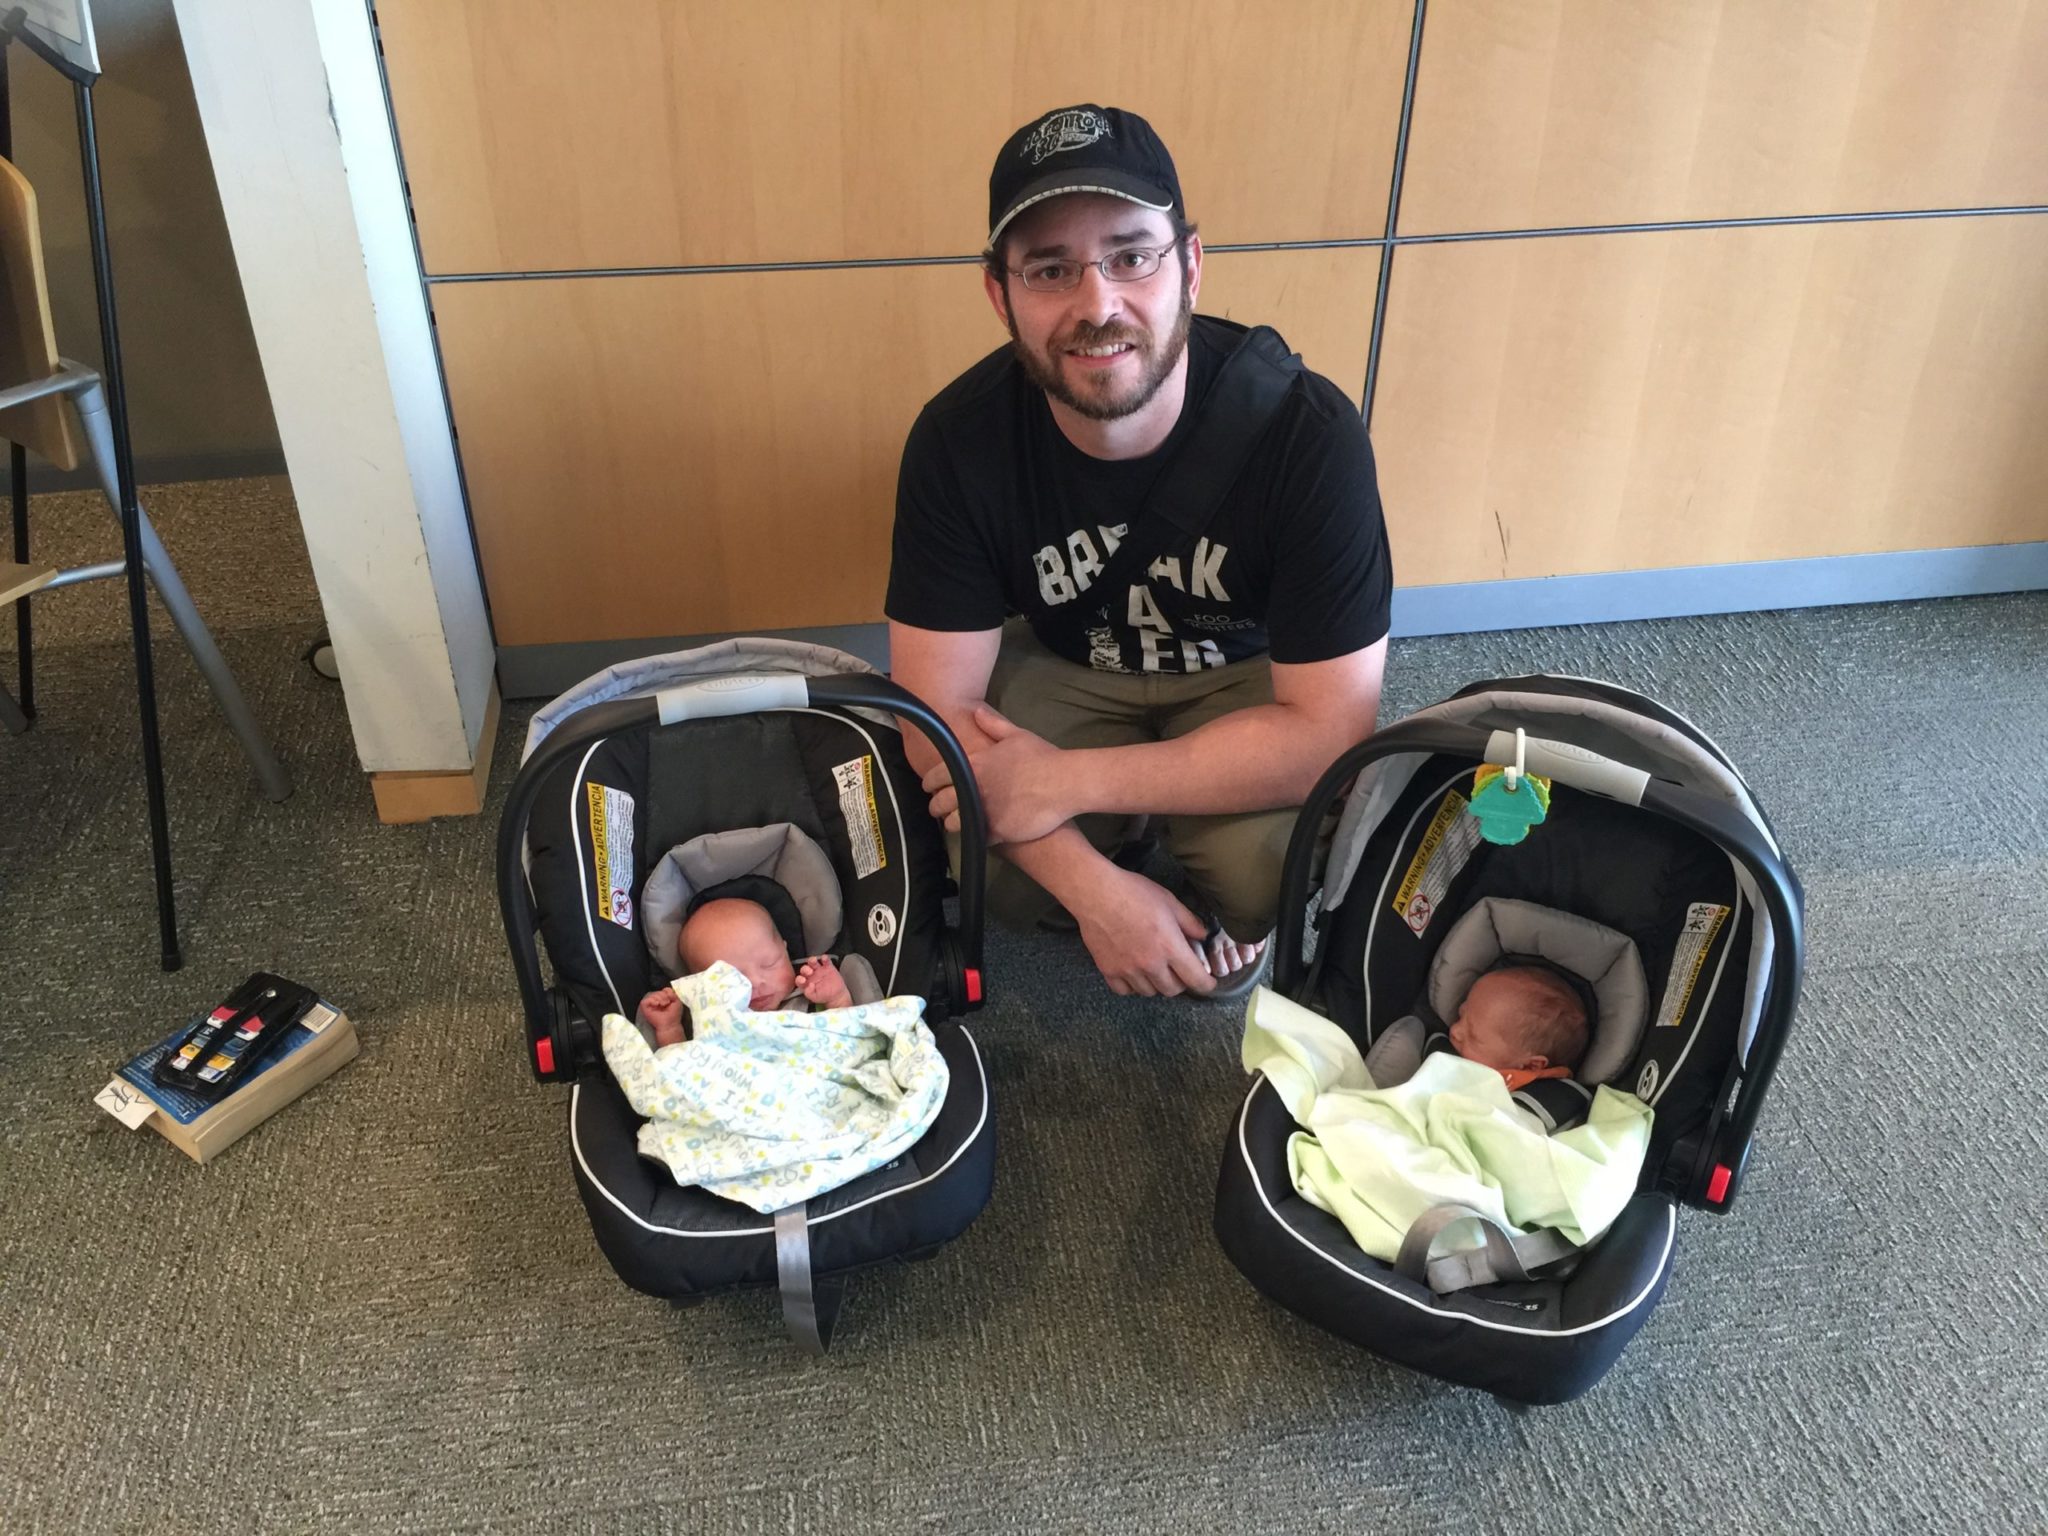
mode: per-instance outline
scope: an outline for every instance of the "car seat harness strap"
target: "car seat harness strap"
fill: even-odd
[[[778,1282],[786,1328],[790,1336],[812,1354],[823,1355],[829,1347],[843,1301],[844,1278],[820,1279],[813,1273],[805,1203],[800,1202],[773,1213]]]
[[[1394,1264],[1398,1273],[1441,1294],[1499,1282],[1526,1282],[1534,1278],[1534,1271],[1577,1255],[1583,1249],[1552,1228],[1518,1235],[1473,1207],[1455,1202],[1446,1202],[1430,1208],[1410,1226]],[[1433,1259],[1429,1255],[1446,1228],[1467,1220],[1477,1223],[1485,1244],[1481,1248]]]

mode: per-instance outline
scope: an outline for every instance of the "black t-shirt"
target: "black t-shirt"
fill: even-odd
[[[1020,612],[1054,653],[1105,671],[1179,673],[1217,666],[1268,651],[1281,664],[1327,660],[1368,646],[1388,633],[1392,577],[1372,455],[1359,411],[1331,381],[1304,370],[1199,538],[1176,533],[1140,582],[1113,594],[1091,584],[1139,512],[1153,481],[1195,423],[1201,401],[1241,332],[1198,316],[1190,329],[1187,405],[1162,447],[1137,460],[1098,461],[1074,446],[1055,423],[1045,395],[1022,371],[1007,346],[976,364],[926,406],[911,430],[901,463],[886,614],[901,623],[935,631],[983,631]]]

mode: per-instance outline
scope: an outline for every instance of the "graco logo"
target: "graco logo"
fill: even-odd
[[[1100,114],[1083,109],[1068,109],[1050,115],[1039,123],[1026,140],[1021,150],[1036,165],[1055,153],[1083,148],[1113,134],[1107,122]]]
[[[877,903],[870,911],[867,918],[867,931],[872,941],[879,946],[887,946],[896,935],[897,925],[895,914],[887,905]]]
[[[1646,1063],[1637,1081],[1636,1088],[1636,1096],[1647,1101],[1655,1091],[1660,1079],[1660,1070],[1658,1062],[1653,1059]]]

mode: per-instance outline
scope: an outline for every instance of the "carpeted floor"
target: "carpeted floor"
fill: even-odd
[[[158,649],[187,968],[158,971],[120,590],[110,584],[38,603],[40,723],[0,747],[0,1531],[968,1532],[2048,1530],[2048,1204],[2042,1106],[2048,950],[2048,596],[2032,595],[1416,641],[1395,647],[1390,719],[1478,677],[1541,668],[1607,676],[1657,695],[1701,724],[1748,773],[1808,890],[1811,961],[1805,998],[1736,1215],[1684,1214],[1670,1294],[1607,1380],[1578,1403],[1525,1416],[1382,1364],[1266,1304],[1226,1263],[1207,1230],[1217,1164],[1242,1082],[1234,1008],[1111,999],[1071,939],[995,936],[992,1004],[972,1025],[992,1070],[1001,1137],[995,1200],[939,1259],[859,1283],[829,1358],[794,1352],[765,1294],[676,1312],[620,1286],[594,1246],[566,1166],[563,1092],[530,1083],[490,879],[492,818],[381,828],[354,760],[341,692],[300,663],[320,616],[281,482],[162,487],[150,499],[165,537],[299,784],[289,803],[265,805],[174,640]],[[90,1103],[119,1060],[259,966],[316,981],[356,1018],[361,1059],[205,1170]],[[38,502],[38,550],[69,559],[110,548],[103,508],[70,496]],[[501,796],[530,705],[511,705],[497,745]]]

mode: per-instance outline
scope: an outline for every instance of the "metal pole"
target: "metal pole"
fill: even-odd
[[[183,964],[177,938],[166,803],[149,632],[148,605],[140,532],[141,517],[136,488],[90,80],[75,81],[79,137],[102,342],[104,384],[113,439],[136,675],[163,969],[172,972]]]

